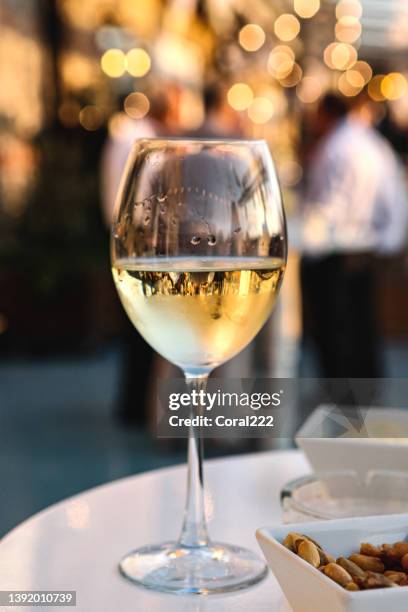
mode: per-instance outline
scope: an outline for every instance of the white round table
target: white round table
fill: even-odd
[[[157,612],[221,612],[226,611],[287,612],[291,610],[272,574],[261,583],[249,589],[222,596],[182,596],[159,594],[134,586],[119,574],[117,564],[124,554],[140,546],[176,538],[180,529],[184,503],[186,470],[184,466],[176,466],[123,479],[91,490],[57,504],[34,516],[10,532],[0,543],[0,590],[75,590],[77,594],[77,608],[62,608],[90,612]],[[310,471],[308,464],[300,451],[274,451],[208,461],[206,465],[206,502],[210,534],[213,539],[245,546],[260,553],[255,537],[255,528],[281,522],[279,494],[283,484]],[[36,611],[40,609],[31,606],[20,609]]]

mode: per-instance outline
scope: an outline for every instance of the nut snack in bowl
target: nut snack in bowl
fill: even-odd
[[[319,569],[323,574],[341,586],[350,591],[356,591],[379,588],[390,588],[402,586],[408,586],[408,541],[399,541],[391,544],[387,543],[377,546],[364,542],[360,544],[360,550],[346,557],[341,556],[337,560],[329,553],[323,549],[321,545],[306,534],[299,534],[295,532],[290,532],[283,541],[283,545],[314,567]]]
[[[343,519],[264,528],[257,531],[257,538],[267,560],[294,612],[389,612],[402,612],[408,610],[408,573],[408,514]]]

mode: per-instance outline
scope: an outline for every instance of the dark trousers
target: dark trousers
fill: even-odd
[[[301,283],[303,307],[303,321],[304,339],[311,339],[316,351],[321,375],[326,378],[373,378],[381,376],[377,326],[375,312],[374,256],[363,254],[347,254],[345,255],[332,255],[321,258],[303,257],[301,264]]]
[[[148,407],[150,378],[154,357],[154,352],[128,320],[127,322],[123,345],[124,353],[124,360],[120,377],[119,388],[119,415],[123,420],[140,425],[147,425],[148,417],[147,411]]]

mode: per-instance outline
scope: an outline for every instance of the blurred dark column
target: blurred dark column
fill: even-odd
[[[39,0],[39,9],[41,25],[44,37],[44,42],[48,49],[49,57],[49,71],[51,83],[44,86],[48,89],[44,93],[44,97],[49,125],[58,123],[58,111],[62,98],[62,83],[59,70],[59,60],[60,52],[63,46],[64,38],[64,30],[57,4],[57,0]]]

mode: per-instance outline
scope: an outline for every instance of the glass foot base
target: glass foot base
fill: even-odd
[[[263,561],[256,555],[250,551],[236,546],[212,542],[207,546],[190,548],[181,546],[178,542],[169,542],[161,545],[144,547],[137,550],[124,557],[119,565],[121,573],[127,578],[137,584],[153,590],[183,594],[200,594],[223,593],[243,589],[260,581],[267,574],[267,569]]]

